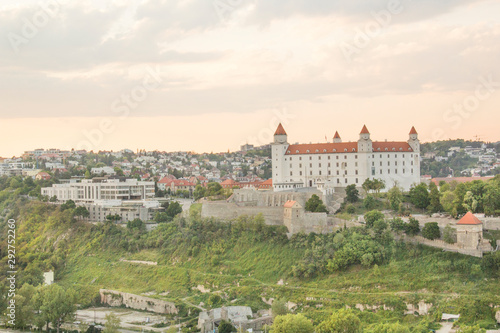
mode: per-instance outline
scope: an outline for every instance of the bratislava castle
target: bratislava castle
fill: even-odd
[[[357,142],[342,142],[340,135],[336,132],[332,143],[300,144],[289,144],[285,130],[280,122],[274,136],[274,141],[272,145],[272,174],[274,191],[283,191],[307,187],[318,188],[325,193],[333,193],[337,187],[345,187],[351,184],[361,187],[366,179],[379,179],[385,182],[385,192],[396,184],[407,192],[412,185],[420,183],[420,145],[415,127],[411,128],[408,141],[372,141],[367,127],[363,126]]]

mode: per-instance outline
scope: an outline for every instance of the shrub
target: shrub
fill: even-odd
[[[440,238],[441,234],[439,227],[437,222],[427,222],[422,230],[422,236],[425,238],[432,240]]]

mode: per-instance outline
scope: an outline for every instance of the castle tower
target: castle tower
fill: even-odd
[[[479,246],[483,238],[483,225],[481,221],[470,212],[468,212],[460,221],[456,223],[457,231],[457,243],[461,248],[472,249],[477,249]]]
[[[360,137],[358,141],[358,152],[361,153],[371,153],[373,150],[371,137],[370,139],[370,133],[367,128],[366,125],[364,125],[359,135]]]
[[[333,139],[333,143],[341,143],[342,141],[342,140],[338,132],[339,131],[336,131],[334,136]]]
[[[280,122],[274,134],[274,141],[271,145],[272,149],[272,176],[273,186],[274,190],[282,190],[285,177],[284,162],[286,151],[289,145],[287,141],[287,134]]]
[[[409,133],[409,138],[408,143],[414,152],[419,153],[420,151],[420,143],[418,138],[418,134],[415,128],[416,127],[412,127]]]

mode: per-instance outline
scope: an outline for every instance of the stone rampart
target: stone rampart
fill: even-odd
[[[101,289],[100,294],[101,303],[109,305],[109,306],[118,307],[123,305],[129,308],[163,314],[177,314],[178,310],[174,303],[138,295],[111,290]]]

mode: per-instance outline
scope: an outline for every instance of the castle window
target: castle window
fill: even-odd
[[[302,164],[300,162],[299,167],[300,168],[302,168]]]
[[[336,152],[336,149],[333,149],[333,152]]]
[[[390,174],[390,169],[388,169],[388,174]]]
[[[377,148],[378,151],[380,151],[380,148]]]
[[[299,150],[296,150],[296,153],[299,153]]]
[[[358,170],[355,170],[355,174],[358,175]]]
[[[393,146],[392,150],[395,151],[396,150]]]
[[[328,175],[331,175],[331,170],[329,170],[328,173]]]
[[[302,160],[302,157],[299,157],[299,160]]]
[[[319,152],[319,150],[317,148],[315,152]]]
[[[355,155],[355,159],[358,159],[358,155]]]
[[[322,175],[321,169],[319,172],[319,175]]]
[[[347,148],[346,149],[345,147],[344,152],[347,152]]]
[[[402,172],[403,170],[403,175],[405,173],[405,169],[403,168]]]
[[[356,178],[355,182],[358,183],[358,178]]]
[[[310,167],[312,168],[312,163],[310,163]]]
[[[340,179],[337,178],[337,183],[340,183]]]
[[[293,176],[293,172],[291,170],[290,172],[290,176]]]
[[[287,153],[291,153],[290,149],[289,151],[288,149]]]
[[[382,161],[380,161],[380,166],[382,166]]]
[[[355,162],[355,166],[357,167],[358,166],[358,162]]]
[[[302,171],[301,172],[300,170],[299,175],[302,176]]]
[[[404,149],[400,147],[399,150],[402,151]]]
[[[348,179],[346,177],[345,181],[346,185],[348,183]]]
[[[388,160],[387,165],[390,166],[390,161],[389,162]]]
[[[320,169],[322,165],[321,164],[320,162],[319,165]]]
[[[332,159],[331,158],[330,154],[328,157],[328,160]]]
[[[331,167],[331,163],[328,163],[328,167]]]
[[[385,151],[388,151],[388,148],[386,146]]]
[[[312,156],[311,157],[310,155],[309,160],[312,160]]]
[[[312,171],[310,171],[310,175],[312,176]]]
[[[337,161],[339,158],[338,154],[336,157]]]
[[[355,152],[356,151],[355,148],[352,148],[352,151]]]
[[[307,150],[305,151],[308,153],[311,151]]]
[[[324,148],[323,152],[327,152],[326,148],[325,150]]]
[[[338,176],[339,174],[339,170],[338,169],[336,173],[337,173]]]
[[[395,174],[397,174],[397,169],[395,169]]]
[[[347,155],[344,155],[344,159],[347,159]]]
[[[318,159],[321,160],[321,156],[318,156]]]
[[[339,167],[339,163],[337,161],[336,166]]]

